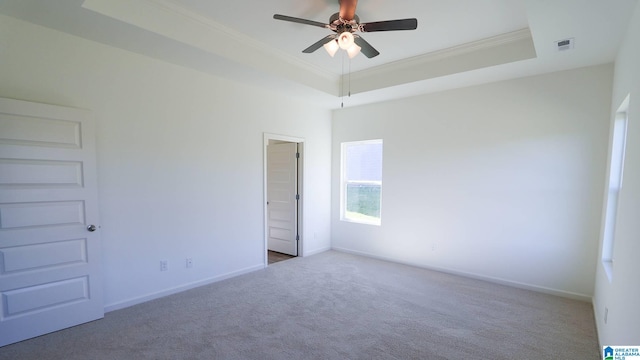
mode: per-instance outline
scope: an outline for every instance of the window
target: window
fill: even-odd
[[[602,259],[605,270],[610,281],[612,278],[612,272],[614,259],[613,255],[615,234],[616,220],[619,194],[622,187],[623,179],[624,159],[626,140],[627,125],[628,121],[627,112],[629,97],[627,97],[616,114],[613,126],[613,132],[611,140],[611,156],[610,160],[608,190],[606,201],[606,205],[604,225]]]
[[[382,140],[363,141],[342,143],[341,150],[341,220],[362,223],[377,225],[381,224],[382,165],[382,156],[383,144]]]

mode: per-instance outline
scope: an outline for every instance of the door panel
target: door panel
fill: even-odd
[[[2,252],[4,264],[2,271],[8,274],[22,271],[33,270],[40,268],[49,268],[76,263],[82,263],[87,261],[86,246],[86,239],[77,239],[39,244],[3,248]]]
[[[297,256],[297,203],[296,197],[297,193],[297,143],[285,143],[282,144],[267,145],[267,189],[268,213],[267,217],[268,225],[268,249],[290,255]]]
[[[33,188],[52,187],[82,187],[82,162],[46,161],[40,161],[21,159],[14,160],[0,159],[0,186],[6,188],[11,188],[29,187]]]
[[[98,223],[94,128],[91,115],[88,111],[0,98],[0,346],[5,345],[103,317],[103,301],[100,277],[100,231],[88,232],[88,225]]]

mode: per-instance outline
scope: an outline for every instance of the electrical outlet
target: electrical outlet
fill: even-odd
[[[193,266],[193,259],[191,258],[186,258],[186,268],[192,268]]]
[[[168,269],[168,261],[166,260],[161,260],[160,263],[160,271],[167,271]]]

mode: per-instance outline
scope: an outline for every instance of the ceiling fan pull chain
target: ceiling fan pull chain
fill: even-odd
[[[349,62],[348,79],[348,97],[352,96],[351,95],[351,58],[349,58]]]
[[[342,71],[340,83],[340,88],[341,104],[341,108],[345,107],[344,106],[344,64],[345,60],[344,53],[341,54],[342,58]]]

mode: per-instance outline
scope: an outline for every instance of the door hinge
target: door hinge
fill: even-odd
[[[298,152],[296,152],[296,158],[300,158],[300,153]]]
[[[300,239],[299,235],[296,235],[296,241],[299,241]]]
[[[298,194],[296,194],[296,200],[299,200],[300,199],[300,195]]]

